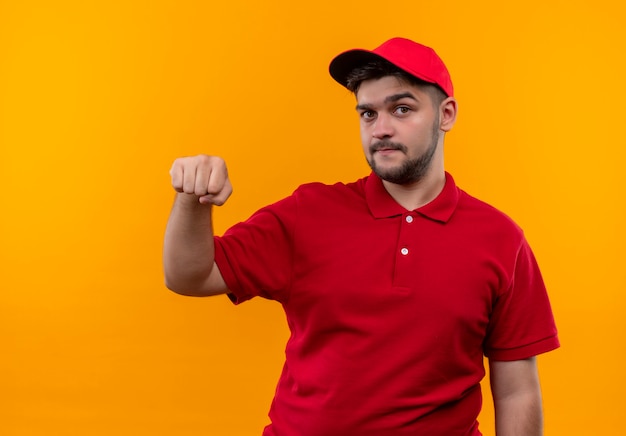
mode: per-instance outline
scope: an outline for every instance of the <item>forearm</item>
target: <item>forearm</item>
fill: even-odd
[[[166,286],[173,291],[185,294],[198,295],[202,294],[214,265],[214,248],[212,224],[212,204],[200,204],[196,196],[182,193],[178,193],[168,221],[164,239],[163,260]]]
[[[543,419],[541,395],[539,389],[521,393],[505,398],[495,400],[495,406],[496,432],[497,436],[539,436],[543,435]]]
[[[497,436],[541,436],[543,432],[543,420],[541,390],[539,380],[536,357],[514,361],[490,361],[490,379],[495,409],[496,431]]]

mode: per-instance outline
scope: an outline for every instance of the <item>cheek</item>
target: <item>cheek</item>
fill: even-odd
[[[371,135],[365,128],[361,127],[360,132],[361,143],[364,151],[367,153],[365,154],[369,153],[369,147],[371,143],[371,139],[372,137]]]
[[[366,123],[361,121],[359,124],[360,131],[360,135],[362,142],[367,142],[371,141],[372,137],[372,130],[373,126],[372,123]]]

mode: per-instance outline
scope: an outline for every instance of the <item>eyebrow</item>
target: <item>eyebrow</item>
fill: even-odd
[[[412,93],[408,92],[403,92],[405,93],[394,94],[386,97],[384,101],[385,104],[398,101],[404,98],[409,98],[418,101],[417,99]],[[371,109],[372,105],[368,104],[360,104],[356,106],[356,110],[366,110]]]

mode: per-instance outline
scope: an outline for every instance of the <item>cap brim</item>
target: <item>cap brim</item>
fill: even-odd
[[[329,66],[329,72],[332,78],[346,88],[348,75],[357,67],[362,66],[373,61],[386,60],[385,58],[370,51],[362,49],[354,49],[342,53],[336,56],[331,62]]]

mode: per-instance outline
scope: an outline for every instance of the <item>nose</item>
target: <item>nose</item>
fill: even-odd
[[[372,136],[377,139],[380,139],[392,137],[394,133],[393,124],[390,116],[380,112],[377,116],[372,132]]]

